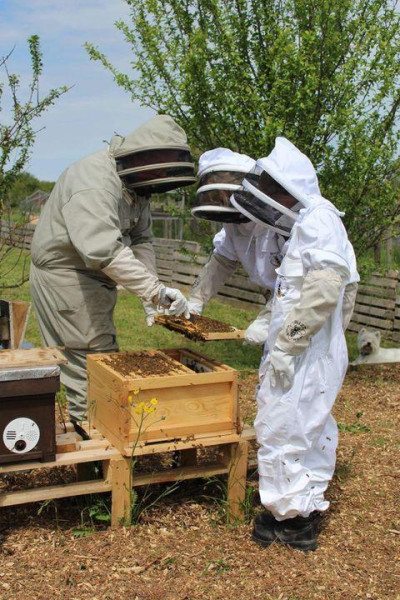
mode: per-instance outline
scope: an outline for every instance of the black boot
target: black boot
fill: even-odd
[[[252,539],[256,542],[263,546],[268,546],[274,542],[279,541],[277,536],[276,529],[279,524],[277,520],[273,516],[270,512],[265,511],[265,512],[258,514],[254,519],[254,523],[252,535]]]
[[[317,548],[318,526],[322,516],[321,512],[315,511],[307,517],[298,516],[294,518],[280,521],[277,528],[275,528],[279,542],[285,544],[302,551],[316,550]]]

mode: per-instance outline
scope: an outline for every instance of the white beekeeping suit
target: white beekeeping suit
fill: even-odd
[[[262,224],[258,224],[244,219],[240,211],[232,207],[230,200],[231,193],[240,188],[243,177],[253,168],[255,161],[247,156],[224,148],[219,148],[205,152],[200,158],[198,174],[199,182],[197,193],[197,203],[191,213],[196,217],[224,223],[223,227],[214,238],[214,250],[209,261],[202,271],[194,284],[189,297],[189,310],[200,315],[204,306],[221,288],[234,272],[240,263],[248,274],[251,282],[261,287],[265,295],[271,295],[276,279],[275,270],[282,260],[282,247],[285,241],[284,237],[271,231]],[[269,303],[248,330],[246,337],[250,343],[264,344],[267,335],[269,314]]]
[[[113,312],[116,301],[116,284],[121,285],[148,303],[164,300],[166,295],[171,303],[171,313],[188,314],[186,301],[180,291],[167,288],[157,278],[151,230],[150,195],[156,191],[162,192],[195,182],[194,175],[185,133],[170,117],[160,115],[151,119],[127,137],[114,136],[109,147],[78,161],[64,171],[57,182],[41,215],[32,243],[31,294],[44,344],[63,346],[69,364],[61,366],[61,378],[66,387],[71,420],[75,422],[84,419],[86,412],[86,354],[93,352],[108,352],[117,350],[116,332],[113,321]]]
[[[323,495],[334,472],[338,433],[331,411],[345,376],[348,360],[344,329],[350,317],[358,276],[354,253],[337,209],[320,195],[317,178],[311,162],[285,138],[277,138],[275,148],[267,158],[259,160],[251,175],[247,177],[242,190],[234,194],[233,205],[249,216],[276,229],[286,228],[291,233],[284,250],[286,255],[278,269],[267,342],[269,352],[257,397],[258,410],[255,425],[259,445],[258,460],[261,502],[269,512],[255,520],[254,539],[266,545],[276,540],[301,549],[316,549],[315,515],[327,510],[329,503]],[[344,306],[345,292],[351,300]]]

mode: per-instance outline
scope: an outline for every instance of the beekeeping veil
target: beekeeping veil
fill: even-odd
[[[298,213],[301,208],[309,206],[313,196],[321,197],[316,173],[311,161],[288,140],[282,137],[277,137],[274,148],[268,157],[257,160],[255,166],[244,178],[242,187],[234,193],[231,199],[232,205],[253,221],[263,224],[280,234],[288,237],[293,226],[298,217]]]
[[[194,174],[194,168],[185,132],[172,118],[166,115],[159,115],[150,119],[131,134],[125,137],[115,135],[112,139],[110,145],[110,153],[115,159],[118,174],[126,188],[134,191],[139,195],[143,196],[170,191],[177,188],[193,184],[196,180]]]
[[[255,161],[248,156],[234,152],[225,148],[219,148],[203,153],[199,160],[198,178],[199,182],[196,194],[196,203],[191,212],[195,217],[213,221],[228,223],[240,223],[249,220],[237,209],[232,206],[229,199],[233,192],[240,189],[243,178],[249,170],[253,168]]]

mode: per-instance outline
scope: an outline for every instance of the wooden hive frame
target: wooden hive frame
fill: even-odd
[[[156,315],[155,322],[168,328],[176,331],[184,335],[190,339],[193,339],[194,330],[200,341],[211,341],[228,340],[243,339],[244,337],[245,331],[232,327],[231,331],[202,332],[196,328],[197,327],[188,320],[187,325],[171,321],[166,315]]]

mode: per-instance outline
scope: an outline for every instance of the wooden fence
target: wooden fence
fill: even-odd
[[[363,327],[379,329],[386,338],[400,343],[400,271],[390,270],[383,275],[374,273],[369,280],[360,284],[354,314],[348,330],[357,332]],[[208,257],[203,254],[198,243],[187,241],[174,240],[162,238],[155,238],[154,243],[157,260],[157,267],[160,279],[167,284],[177,286],[185,292],[189,290],[202,268],[208,262]],[[252,284],[243,269],[239,268],[220,290],[217,298],[232,305],[244,308],[260,309],[265,303],[265,299],[260,288],[256,285]],[[35,225],[30,223],[23,228],[14,228],[7,222],[3,221],[1,225],[0,236],[6,243],[29,249]]]
[[[19,224],[6,220],[2,220],[0,223],[0,247],[2,243],[8,246],[12,246],[25,249],[30,250],[32,239],[35,229],[36,224],[32,223]]]
[[[400,271],[391,270],[386,272],[384,276],[377,273],[372,274],[369,280],[360,284],[354,314],[348,330],[357,332],[363,327],[379,329],[385,338],[400,342]],[[160,277],[164,282],[188,291],[204,265],[209,260],[201,252],[199,246],[193,242],[183,242],[157,238],[155,244],[158,270]],[[260,288],[250,282],[244,270],[239,268],[221,289],[217,297],[230,304],[245,308],[260,309],[265,303],[265,299]]]
[[[385,338],[393,341],[400,342],[400,271],[396,270],[390,270],[385,272],[385,276],[375,272],[369,280],[360,284],[357,296],[355,310],[349,328],[350,331],[357,332],[363,327],[371,328],[380,330]]]
[[[208,257],[201,253],[199,245],[194,242],[183,242],[160,238],[156,238],[154,243],[157,260],[157,269],[160,279],[168,285],[175,285],[185,292],[189,291],[193,283],[203,267],[208,261]],[[218,293],[217,298],[237,307],[259,309],[265,305],[265,298],[260,287],[250,282],[249,278],[242,268],[238,268]]]

